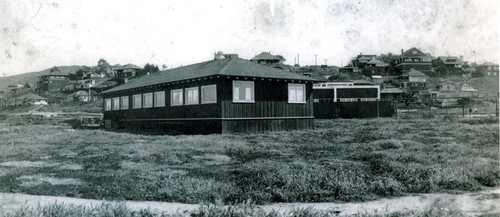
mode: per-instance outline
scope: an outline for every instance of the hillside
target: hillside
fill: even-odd
[[[7,91],[8,89],[8,85],[17,84],[23,84],[27,83],[31,85],[35,85],[37,82],[40,76],[45,75],[50,73],[50,68],[42,71],[33,72],[16,75],[5,77],[0,77],[0,91]],[[82,68],[82,66],[78,66],[74,65],[75,66],[58,66],[58,67],[62,74],[67,74],[76,72],[77,70]]]
[[[493,99],[497,96],[499,89],[499,79],[496,77],[480,77],[478,78],[473,78],[467,81],[471,86],[478,90],[479,94],[485,98],[492,99]]]

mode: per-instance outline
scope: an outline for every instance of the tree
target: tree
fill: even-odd
[[[393,59],[394,59],[399,55],[392,54],[394,53],[388,52],[390,53],[381,54],[376,57],[377,60],[390,64]]]
[[[285,62],[287,60],[281,55],[275,55],[275,57],[279,58],[281,63]]]
[[[81,77],[82,79],[85,73],[83,69],[78,69],[80,70],[77,70],[75,74],[76,74],[77,78],[81,79]]]
[[[101,58],[98,62],[97,67],[97,72],[101,74],[107,74],[110,69],[111,69],[110,65],[105,59]]]
[[[155,73],[159,71],[159,67],[157,65],[146,63],[142,70],[137,71],[137,76],[143,76],[149,74]]]

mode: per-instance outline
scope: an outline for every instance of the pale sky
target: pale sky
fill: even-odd
[[[273,54],[281,54],[287,59],[286,63],[293,66],[296,56],[300,53],[300,65],[315,65],[315,54],[319,64],[324,64],[326,58],[328,65],[346,65],[350,59],[361,52],[365,54],[398,53],[413,47],[436,56],[450,55],[455,56],[463,55],[465,60],[481,63],[486,61],[499,62],[499,0],[373,0],[369,1],[301,0],[294,1],[276,0],[222,0],[218,1],[198,0],[157,1],[97,0],[0,0],[0,75],[9,75],[42,70],[53,66],[70,65],[96,65],[99,58],[104,58],[111,64],[135,64],[142,67],[147,63],[177,67],[213,59],[213,52],[236,53],[242,58],[249,59],[263,51],[269,51]]]

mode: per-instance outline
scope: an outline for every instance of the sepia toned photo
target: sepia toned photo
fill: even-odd
[[[194,0],[190,1],[0,0],[0,217],[43,216],[124,216],[128,217],[225,216],[291,217],[296,216],[422,216],[500,216],[499,76],[500,2],[493,0],[361,0],[357,1],[337,0]]]

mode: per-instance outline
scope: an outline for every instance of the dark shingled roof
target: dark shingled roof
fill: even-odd
[[[172,69],[140,77],[122,85],[113,88],[103,92],[103,93],[107,93],[124,90],[160,84],[180,81],[219,75],[224,76],[255,77],[262,78],[285,79],[307,81],[316,81],[316,79],[310,77],[265,66],[238,58],[227,58],[208,61]]]

